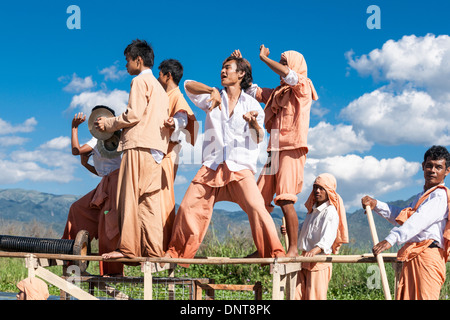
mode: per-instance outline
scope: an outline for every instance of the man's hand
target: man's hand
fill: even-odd
[[[82,123],[86,120],[86,115],[85,115],[81,112],[76,114],[75,115],[72,121],[72,128],[76,128]]]
[[[165,120],[164,124],[166,128],[173,129],[175,128],[175,123],[173,117],[170,117],[166,120]]]
[[[236,50],[230,55],[237,58],[242,58],[242,55],[239,49]]]
[[[307,257],[313,257],[317,254],[323,251],[322,250],[322,249],[316,246],[317,247],[315,247],[309,251],[305,252],[304,256]]]
[[[261,45],[260,48],[260,59],[264,61],[264,59],[268,57],[270,53],[270,52],[269,48],[267,48],[263,45]]]
[[[381,253],[386,250],[390,249],[392,247],[390,243],[388,241],[384,240],[380,242],[373,247],[372,251],[375,256]]]
[[[251,127],[256,129],[257,121],[258,112],[256,111],[250,111],[243,115],[243,119],[247,122],[248,122]]]
[[[106,131],[105,124],[105,122],[106,118],[104,117],[100,117],[98,118],[97,118],[95,122],[94,123],[94,124],[99,131]]]
[[[364,196],[361,200],[362,206],[365,210],[366,206],[371,206],[369,207],[373,210],[376,206],[377,204],[377,200],[368,196]]]
[[[209,111],[212,111],[214,108],[219,107],[219,110],[221,110],[221,104],[222,100],[221,99],[220,92],[215,88],[214,87],[210,95],[210,99],[206,102],[211,102],[211,107],[210,105]]]

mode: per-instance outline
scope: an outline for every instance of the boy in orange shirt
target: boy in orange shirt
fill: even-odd
[[[158,80],[161,84],[167,93],[169,98],[169,118],[165,121],[165,125],[170,131],[170,139],[168,151],[161,163],[162,169],[161,204],[161,209],[163,221],[164,235],[164,250],[167,250],[167,246],[171,236],[173,224],[175,217],[175,205],[174,182],[178,168],[179,154],[181,147],[181,140],[184,135],[184,139],[194,147],[198,130],[198,123],[194,114],[183,95],[179,87],[179,83],[183,75],[183,67],[179,61],[174,59],[168,59],[161,62],[158,68],[160,70]]]
[[[164,89],[152,73],[154,55],[152,47],[145,41],[135,40],[123,51],[127,61],[127,70],[129,74],[137,76],[132,80],[127,109],[124,113],[116,117],[105,118],[100,116],[95,123],[99,131],[113,132],[119,129],[123,130],[118,150],[123,152],[118,181],[118,199],[117,203],[121,236],[115,251],[102,255],[104,259],[128,257],[158,257],[163,255],[163,229],[160,204],[161,177],[162,171],[160,163],[167,152],[169,139],[169,130],[164,126],[164,122],[169,116],[169,99]]]

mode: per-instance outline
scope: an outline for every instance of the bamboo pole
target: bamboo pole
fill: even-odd
[[[285,247],[286,253],[289,249],[289,239],[287,233],[287,229],[286,229],[286,233],[284,235]],[[286,222],[285,217],[283,217],[282,220],[282,226],[286,228]]]
[[[382,254],[377,254],[376,258],[380,271],[381,278],[384,295],[386,300],[392,300],[391,294],[390,291],[386,272]],[[366,206],[365,211],[366,209],[366,213],[368,220],[371,233],[374,246],[375,245],[379,243],[379,242],[374,222],[371,208],[370,206]]]
[[[308,262],[343,263],[376,263],[377,261],[373,254],[368,253],[357,255],[317,255],[313,257],[304,257],[300,256],[294,257],[266,258],[240,258],[218,257],[197,257],[189,259],[181,258],[148,258],[142,257],[130,259],[126,258],[121,258],[104,260],[101,256],[91,255],[87,256],[83,256],[59,254],[34,253],[33,255],[37,258],[67,260],[67,261],[80,260],[98,261],[115,262],[135,262],[142,263],[147,261],[151,263],[164,263],[187,264],[266,264],[283,263],[287,264],[291,263]],[[0,251],[0,257],[25,258],[31,253],[15,252],[8,252]],[[384,253],[383,256],[385,262],[397,262],[396,253]]]

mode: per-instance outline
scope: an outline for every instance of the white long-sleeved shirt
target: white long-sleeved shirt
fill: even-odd
[[[436,240],[439,247],[443,248],[444,243],[443,234],[447,220],[448,214],[447,195],[445,190],[439,188],[430,193],[429,197],[419,206],[415,213],[408,218],[404,224],[400,226],[395,220],[402,209],[377,200],[377,204],[373,211],[383,217],[396,226],[391,230],[389,234],[385,239],[392,245],[399,244],[403,244],[407,242],[419,242],[430,239]],[[418,193],[410,205],[412,209],[424,192]]]
[[[299,228],[298,245],[298,249],[302,251],[310,251],[316,246],[322,249],[323,253],[328,254],[332,254],[332,246],[336,239],[339,222],[339,216],[335,207],[328,201],[317,207],[313,206],[313,211],[309,214],[307,214],[305,219]]]
[[[226,89],[219,90],[222,99],[221,110],[217,107],[210,111],[208,110],[212,102],[208,102],[210,95],[206,94],[195,95],[186,90],[185,91],[187,95],[194,104],[206,112],[205,128],[203,140],[202,153],[202,164],[214,170],[222,163],[225,162],[231,171],[237,171],[249,169],[256,174],[258,157],[260,152],[258,143],[252,138],[249,124],[243,119],[243,115],[251,111],[258,111],[257,121],[262,129],[264,125],[264,112],[261,106],[254,98],[242,91],[238,101],[231,116],[229,116],[229,101]],[[193,80],[186,80],[184,84],[186,88],[187,83]]]
[[[121,161],[121,156],[116,157],[111,159],[103,157],[100,153],[97,147],[97,142],[98,142],[97,138],[93,137],[93,138],[85,144],[89,145],[93,149],[92,158],[94,165],[95,169],[100,177],[104,177],[120,167]]]

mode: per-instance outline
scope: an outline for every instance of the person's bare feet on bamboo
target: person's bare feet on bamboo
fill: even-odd
[[[123,258],[125,258],[125,256],[122,252],[118,251],[113,251],[109,253],[102,254],[102,258],[105,259]]]

